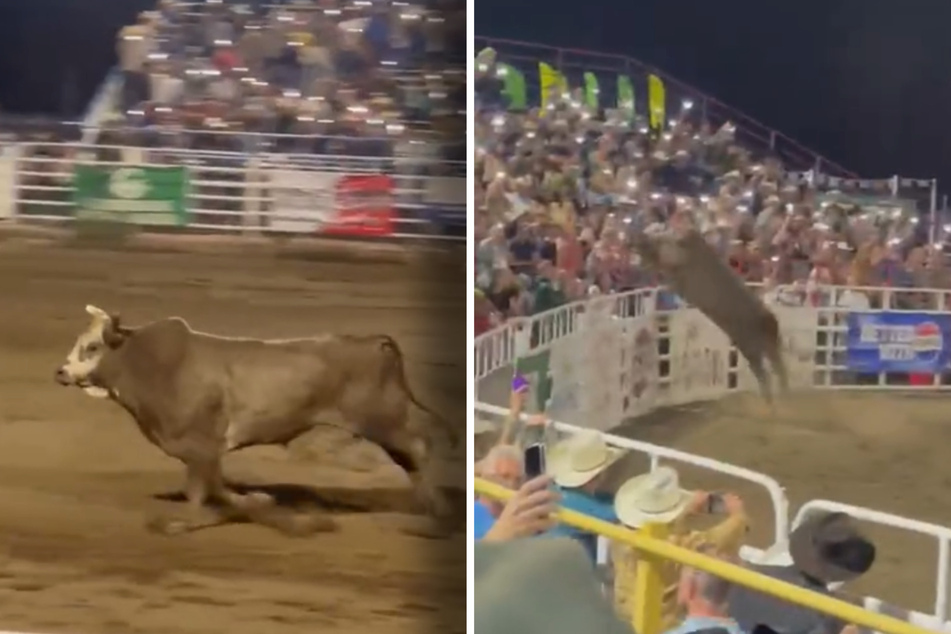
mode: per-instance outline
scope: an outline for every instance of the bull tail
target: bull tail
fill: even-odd
[[[380,335],[381,347],[391,362],[391,368],[401,389],[405,392],[411,403],[419,409],[433,418],[446,432],[453,447],[458,446],[459,436],[455,427],[444,417],[420,401],[410,387],[406,376],[404,358],[402,351],[398,343],[391,337],[387,335]]]

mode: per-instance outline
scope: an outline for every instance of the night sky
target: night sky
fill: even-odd
[[[109,69],[115,62],[115,36],[119,28],[134,21],[139,11],[155,8],[156,0],[0,0],[0,112],[54,115],[73,119],[79,116]]]
[[[887,176],[894,173],[921,178],[938,177],[942,192],[951,190],[951,3],[934,0],[808,0],[795,2],[666,0],[631,0],[623,3],[606,0],[548,0],[544,2],[476,0],[476,33],[630,55],[655,66],[770,125],[863,176]],[[154,7],[154,0],[0,0],[0,111],[77,117],[114,61],[114,37],[118,28],[134,19],[138,11]]]
[[[632,56],[736,108],[865,177],[900,175],[917,178],[938,177],[940,191],[951,194],[951,3],[934,0],[822,0],[788,1],[718,0],[714,2],[694,0],[548,0],[544,2],[513,2],[509,0],[476,0],[476,35],[502,37]]]

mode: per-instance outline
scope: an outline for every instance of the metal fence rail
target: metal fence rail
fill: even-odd
[[[392,239],[460,240],[465,238],[465,178],[458,175],[464,167],[438,158],[201,152],[179,149],[35,142],[16,145],[0,157],[0,220],[65,223],[79,218],[120,221],[147,226],[162,226],[211,232],[311,234]]]

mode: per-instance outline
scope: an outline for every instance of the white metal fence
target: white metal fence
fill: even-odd
[[[464,239],[466,178],[450,175],[456,167],[439,160],[422,157],[372,157],[319,155],[251,154],[100,145],[32,143],[9,146],[0,155],[0,219],[60,223],[80,217],[106,217],[142,225],[177,226],[193,230],[238,233],[292,233],[361,236],[377,238],[423,238],[429,240]]]
[[[647,455],[653,469],[660,460],[678,462],[740,478],[765,488],[772,504],[775,532],[772,545],[763,551],[746,547],[743,554],[752,561],[781,561],[787,555],[788,531],[812,511],[844,510],[862,521],[928,536],[936,541],[935,602],[931,614],[898,610],[871,596],[864,600],[868,609],[899,614],[916,624],[951,632],[948,611],[951,528],[837,502],[813,499],[800,507],[791,526],[789,503],[781,484],[769,476],[728,463],[606,433],[609,429],[660,407],[720,398],[735,392],[758,389],[754,378],[725,335],[694,308],[658,311],[657,289],[646,289],[566,305],[530,318],[512,320],[476,339],[474,349],[476,417],[495,421],[505,416],[509,382],[516,369],[530,380],[534,407],[544,408],[558,430],[567,433],[582,427],[601,430],[610,444]],[[780,321],[791,382],[796,388],[946,391],[951,388],[951,367],[911,384],[908,373],[851,371],[846,363],[846,325],[850,302],[859,292],[870,303],[870,312],[909,312],[947,316],[951,293],[946,290],[826,287],[817,289],[794,305],[773,307]],[[585,398],[584,393],[594,390],[596,398]]]

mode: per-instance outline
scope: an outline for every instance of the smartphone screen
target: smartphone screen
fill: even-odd
[[[722,494],[716,493],[711,493],[708,498],[707,505],[707,512],[710,514],[721,514],[725,513],[725,506]]]
[[[532,444],[525,449],[524,453],[525,471],[527,479],[531,479],[542,475],[546,472],[545,447],[543,444]]]
[[[521,392],[525,390],[529,387],[529,383],[525,377],[521,375],[516,375],[512,381],[512,391],[517,392]]]

